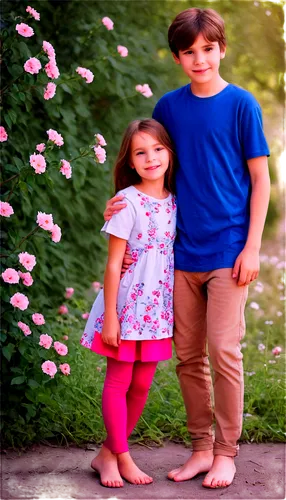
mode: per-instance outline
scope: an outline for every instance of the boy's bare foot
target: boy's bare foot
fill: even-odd
[[[232,482],[236,471],[236,468],[234,464],[234,458],[226,456],[219,455],[215,455],[212,467],[206,476],[202,484],[204,487],[213,488],[221,488],[229,486]]]
[[[211,469],[213,462],[214,457],[213,454],[213,450],[206,450],[202,451],[194,451],[191,456],[184,465],[176,469],[174,469],[168,473],[168,478],[173,480],[177,482],[183,481],[191,479],[198,474],[203,472],[207,472]]]
[[[122,477],[130,483],[139,485],[142,484],[149,484],[153,482],[153,478],[149,476],[139,469],[131,457],[129,452],[125,452],[117,455],[118,467],[120,473]]]
[[[118,469],[117,456],[104,446],[103,445],[98,455],[91,461],[91,466],[95,471],[99,473],[100,477],[101,484],[107,487],[116,488],[123,487],[123,481]]]

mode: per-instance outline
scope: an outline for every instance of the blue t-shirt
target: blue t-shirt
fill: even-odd
[[[233,267],[236,258],[243,248],[247,238],[249,223],[251,186],[247,160],[256,157],[269,155],[269,151],[263,131],[262,116],[260,106],[250,93],[232,84],[228,84],[222,91],[213,96],[203,98],[193,95],[189,84],[166,94],[158,101],[152,116],[165,127],[173,141],[179,164],[176,176],[177,214],[177,237],[175,243],[175,269],[195,272],[202,271],[209,271],[220,268]]]

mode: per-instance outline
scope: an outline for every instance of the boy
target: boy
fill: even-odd
[[[188,428],[192,439],[193,453],[185,464],[169,473],[168,477],[176,481],[187,480],[202,472],[208,472],[202,486],[214,488],[231,485],[235,472],[234,458],[237,454],[237,441],[241,435],[243,404],[243,371],[240,341],[245,332],[244,311],[249,283],[257,278],[259,270],[259,249],[269,200],[270,186],[267,162],[269,152],[263,132],[260,106],[250,93],[223,80],[219,73],[220,60],[225,57],[226,47],[224,21],[213,9],[190,8],[182,12],[175,18],[168,31],[169,44],[175,63],[180,65],[192,83],[162,96],[154,109],[153,117],[165,126],[174,143],[179,163],[176,179],[177,201],[177,238],[175,244],[175,276],[174,305],[175,323],[174,340],[178,360],[177,371],[186,409]],[[214,443],[212,434],[211,382],[208,353],[214,370],[214,393],[216,426]],[[105,217],[109,217],[124,204],[113,206],[120,198],[116,197],[108,202]]]

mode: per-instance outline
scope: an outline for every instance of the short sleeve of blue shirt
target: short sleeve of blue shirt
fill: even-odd
[[[263,131],[263,122],[261,109],[254,97],[248,94],[243,107],[242,108],[242,114],[240,122],[240,130],[241,142],[245,159],[247,160],[261,156],[269,155],[267,143]]]

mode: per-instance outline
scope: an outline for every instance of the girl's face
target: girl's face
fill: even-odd
[[[169,165],[170,158],[168,149],[160,143],[158,139],[144,132],[139,132],[133,135],[131,146],[131,167],[134,168],[142,180],[154,182],[161,178],[164,182],[164,177]]]

